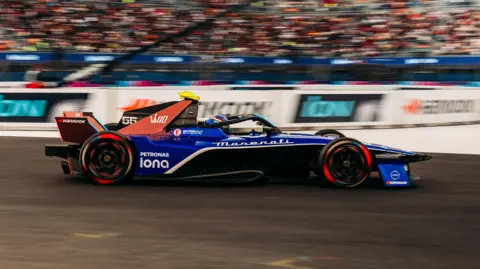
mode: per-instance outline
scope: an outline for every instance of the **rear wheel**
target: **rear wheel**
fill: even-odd
[[[332,129],[323,129],[325,130],[321,130],[315,133],[316,136],[320,136],[335,137],[339,138],[340,137],[344,137],[346,136],[342,133],[336,130]]]
[[[373,159],[371,154],[365,145],[358,141],[351,138],[343,137],[333,140],[323,148],[320,154],[318,164],[321,172],[328,181],[338,186],[346,188],[351,188],[356,187],[363,183],[370,175],[372,171],[372,167]]]
[[[134,171],[134,157],[133,148],[130,142],[122,135],[113,131],[105,131],[94,134],[85,142],[80,151],[80,163],[86,175],[98,184],[108,185],[131,179]]]

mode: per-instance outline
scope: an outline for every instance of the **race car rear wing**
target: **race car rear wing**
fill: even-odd
[[[55,117],[56,121],[61,138],[62,142],[68,142],[82,144],[92,135],[96,133],[107,129],[94,117],[92,112],[64,112],[62,117]]]
[[[135,121],[131,124],[122,127],[116,131],[125,136],[144,135],[148,135],[160,133],[167,127],[190,125],[196,125],[197,121],[198,105],[199,97],[189,92],[178,93],[183,100],[177,102],[173,102],[167,106],[161,106],[157,108],[158,104],[151,107],[159,109],[145,117]],[[107,130],[107,128],[103,125],[94,117],[92,112],[64,112],[62,117],[55,117],[62,142],[68,142],[82,144],[91,136],[96,133]]]

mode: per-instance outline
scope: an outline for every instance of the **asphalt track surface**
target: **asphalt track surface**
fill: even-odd
[[[1,157],[0,236],[0,269],[59,268],[99,269],[148,268],[216,268],[231,269],[296,268],[349,268],[388,269],[403,268],[477,268],[480,261],[478,249],[480,238],[480,156],[450,155],[435,154],[431,161],[414,165],[413,169],[424,178],[417,189],[387,190],[372,183],[363,188],[352,190],[343,190],[302,182],[286,182],[257,186],[244,186],[140,182],[123,186],[98,186],[62,175],[58,159],[45,157],[43,145],[58,139],[2,138],[0,142]]]

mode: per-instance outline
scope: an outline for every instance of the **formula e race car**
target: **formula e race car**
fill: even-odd
[[[147,178],[177,180],[226,181],[254,182],[277,176],[307,176],[315,172],[317,177],[342,187],[349,188],[358,186],[367,180],[373,172],[378,172],[386,186],[410,186],[419,178],[410,171],[409,163],[429,160],[431,157],[424,154],[406,151],[376,144],[363,143],[355,139],[346,137],[336,130],[323,130],[313,134],[284,133],[277,127],[263,116],[254,114],[227,116],[222,120],[210,122],[197,120],[197,115],[200,97],[188,92],[182,92],[180,101],[167,102],[125,112],[118,124],[102,125],[90,112],[64,112],[62,117],[55,118],[62,141],[68,144],[45,145],[46,156],[63,158],[61,165],[65,174],[85,176],[100,184],[111,184],[137,178]],[[259,128],[243,133],[232,133],[230,125],[247,121],[256,122]]]

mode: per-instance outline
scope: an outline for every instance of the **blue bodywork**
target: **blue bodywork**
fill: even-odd
[[[224,121],[212,123],[200,122],[197,118],[198,102],[185,101],[167,102],[123,113],[126,118],[136,118],[127,125],[123,124],[123,120],[114,126],[114,131],[101,124],[91,113],[80,113],[83,117],[67,117],[78,113],[64,113],[64,117],[56,118],[62,141],[74,144],[46,145],[46,156],[56,156],[64,159],[61,164],[65,174],[91,174],[89,156],[94,153],[95,145],[90,149],[86,145],[90,145],[99,138],[103,139],[124,142],[125,153],[129,161],[120,165],[124,165],[125,177],[143,177],[159,179],[181,179],[235,181],[253,181],[263,178],[276,177],[294,177],[307,176],[312,172],[319,176],[326,176],[329,181],[335,181],[330,174],[323,159],[330,149],[329,145],[335,146],[338,140],[331,144],[335,137],[327,136],[332,130],[324,130],[318,134],[284,133],[264,116],[253,114],[226,116]],[[359,185],[372,172],[379,172],[385,186],[409,187],[417,177],[411,173],[409,163],[431,159],[427,155],[370,143],[364,143],[346,138],[361,149],[368,165],[358,169],[368,169]],[[262,127],[261,133],[254,130],[240,134],[232,134],[231,125],[251,120]],[[110,178],[104,179],[95,174],[96,180],[102,184],[109,184],[116,181]],[[171,123],[160,123],[155,120],[157,114],[166,119],[170,117]],[[104,167],[111,167],[110,160],[122,160],[108,155]],[[343,161],[350,168],[350,158],[347,162]],[[122,170],[118,168],[115,173],[119,171],[121,176]],[[109,153],[107,149],[100,151]]]
[[[335,138],[305,134],[284,133],[267,135],[263,133],[257,133],[253,131],[247,135],[227,135],[221,128],[211,128],[197,127],[195,128],[179,128],[173,129],[165,135],[156,137],[138,136],[129,137],[134,143],[137,150],[137,163],[136,176],[153,176],[169,175],[193,159],[208,151],[239,150],[272,147],[290,147],[310,145],[326,145]],[[396,158],[377,158],[377,168],[386,186],[399,186],[403,187],[410,186],[412,182],[406,170],[406,162]],[[374,156],[415,156],[417,153],[392,148],[376,144],[364,143]],[[214,163],[217,160],[210,160]]]

